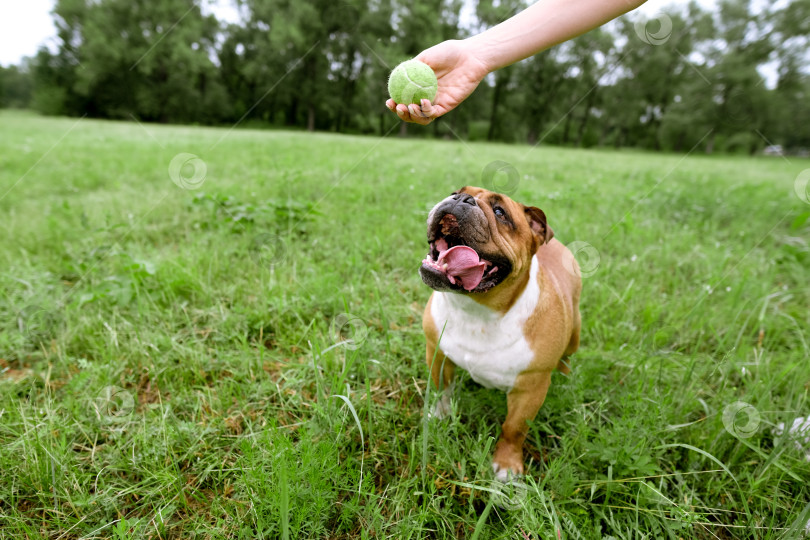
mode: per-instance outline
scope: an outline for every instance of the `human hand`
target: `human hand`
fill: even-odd
[[[393,99],[388,99],[385,105],[403,121],[426,125],[455,108],[474,91],[481,81],[490,71],[476,54],[475,49],[468,41],[448,40],[423,51],[415,59],[424,62],[435,72],[438,82],[438,90],[434,103],[423,99],[420,104],[396,104]]]

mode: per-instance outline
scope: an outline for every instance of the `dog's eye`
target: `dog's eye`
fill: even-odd
[[[493,210],[495,215],[498,217],[503,217],[506,215],[504,210],[500,207],[496,206]]]

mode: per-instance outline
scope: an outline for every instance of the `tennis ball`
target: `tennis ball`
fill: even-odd
[[[422,99],[434,100],[438,89],[438,83],[435,73],[427,64],[416,60],[409,60],[400,64],[391,72],[388,83],[389,96],[398,104],[420,104]]]

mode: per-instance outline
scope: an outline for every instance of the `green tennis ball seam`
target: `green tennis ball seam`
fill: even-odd
[[[430,66],[425,63],[418,60],[413,59],[401,63],[392,71],[389,80],[389,92],[394,101],[405,104],[414,104],[414,95],[421,94],[421,99],[427,99],[432,102],[438,90],[438,83],[435,74]],[[426,85],[411,78],[409,73],[408,68],[414,68],[419,71],[424,68],[424,75],[433,79],[430,83]],[[401,74],[403,77],[399,80],[404,83],[397,89],[397,80]],[[405,89],[411,90],[408,93],[408,99],[405,99]],[[393,89],[391,82],[394,82]]]
[[[415,86],[416,90],[413,91],[410,96],[409,102],[412,102],[415,94],[421,90],[425,90],[425,87],[418,83],[414,81],[410,77],[407,68],[403,68],[402,73],[407,80],[408,80],[409,84]]]

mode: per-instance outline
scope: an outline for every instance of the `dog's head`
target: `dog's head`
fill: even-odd
[[[430,247],[428,255],[422,262],[420,274],[424,282],[434,290],[468,293],[488,292],[510,278],[528,271],[533,256],[541,245],[551,240],[553,232],[548,226],[544,212],[537,207],[528,207],[514,201],[507,196],[476,187],[464,187],[438,203],[430,212],[427,223],[427,239]]]

